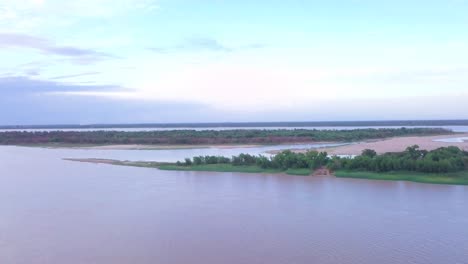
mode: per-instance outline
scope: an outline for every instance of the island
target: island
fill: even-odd
[[[12,131],[0,132],[0,145],[15,145],[61,147],[106,147],[118,145],[123,146],[129,146],[133,148],[155,148],[169,146],[189,147],[193,146],[226,145],[254,145],[298,143],[337,142],[356,142],[366,140],[372,140],[397,137],[445,135],[455,134],[452,131],[440,128],[406,128],[387,128],[375,129],[371,128],[343,130],[293,129],[239,129],[217,130],[176,130],[138,131],[109,131],[105,130],[87,131],[66,131],[62,130],[52,131]]]
[[[0,144],[45,147],[70,147],[111,149],[115,148],[132,149],[157,149],[200,148],[213,146],[226,147],[311,143],[347,143],[331,148],[282,150],[257,156],[246,153],[231,157],[215,156],[198,156],[173,163],[140,161],[126,161],[103,159],[66,159],[73,161],[156,168],[163,170],[260,173],[278,173],[303,176],[314,175],[332,175],[338,177],[386,180],[400,180],[429,183],[452,184],[468,184],[468,143],[464,141],[457,143],[443,142],[443,137],[454,136],[468,136],[440,128],[406,128],[372,128],[341,130],[297,129],[258,129],[192,130],[120,131],[97,130],[93,131],[8,131],[0,133]],[[424,145],[421,148],[411,142]]]
[[[419,149],[418,145],[406,147],[406,151],[381,154],[377,154],[376,150],[366,149],[359,155],[352,157],[329,156],[326,152],[320,152],[311,150],[304,153],[287,150],[280,152],[273,156],[242,154],[230,157],[216,156],[199,156],[172,163],[123,161],[99,159],[66,159],[73,161],[110,164],[116,165],[146,167],[157,168],[161,170],[192,171],[234,172],[255,173],[280,173],[305,176],[314,175],[331,175],[344,178],[356,178],[380,180],[398,180],[424,183],[468,185],[468,152],[454,146],[444,147],[429,151]]]

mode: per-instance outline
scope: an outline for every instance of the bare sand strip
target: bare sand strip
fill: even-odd
[[[63,158],[63,160],[71,161],[88,163],[103,164],[111,164],[113,165],[117,163],[122,162],[118,160],[108,159],[88,158]]]
[[[433,150],[441,147],[456,146],[468,152],[468,141],[458,142],[446,142],[434,141],[439,139],[468,137],[468,134],[459,134],[455,135],[432,136],[428,136],[420,137],[416,136],[408,137],[399,137],[373,141],[361,142],[343,146],[326,148],[316,149],[319,151],[325,151],[332,155],[359,155],[365,149],[372,149],[380,154],[388,152],[400,152],[405,150],[408,146],[417,145],[422,149],[429,150]],[[305,150],[297,150],[304,153]]]
[[[117,160],[112,159],[90,158],[63,158],[63,160],[70,161],[88,163],[99,164],[103,164],[118,165],[123,166],[144,167],[152,167],[152,168],[167,164],[171,164],[173,163],[163,162],[143,161],[139,161]]]

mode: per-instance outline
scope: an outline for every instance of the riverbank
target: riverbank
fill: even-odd
[[[307,176],[312,174],[312,171],[309,169],[290,169],[286,170],[276,169],[265,169],[258,166],[253,165],[249,166],[235,166],[231,164],[206,164],[202,165],[180,166],[175,163],[154,162],[132,161],[124,161],[108,159],[96,159],[92,158],[88,159],[81,159],[65,158],[64,160],[77,162],[81,162],[99,164],[103,164],[123,166],[143,167],[150,168],[156,168],[161,170],[176,171],[195,171],[218,172],[229,172],[252,173],[267,173],[271,174],[282,173],[290,175],[294,175]]]
[[[346,144],[341,146],[314,149],[320,152],[326,152],[330,155],[360,155],[364,149],[373,149],[379,154],[390,152],[399,152],[404,151],[407,147],[415,144],[420,146],[420,149],[424,149],[430,151],[441,147],[456,146],[463,150],[468,151],[468,141],[456,140],[444,142],[439,140],[446,139],[455,139],[468,137],[468,133],[461,134],[453,134],[433,136],[422,136],[398,137],[383,139],[374,139],[365,141]],[[340,143],[341,142],[323,141],[309,141],[305,142],[289,144],[200,144],[202,145],[194,144],[157,145],[137,144],[74,144],[58,143],[36,144],[22,144],[17,146],[30,147],[35,147],[57,149],[65,148],[70,149],[101,150],[155,150],[188,149],[197,149],[212,148],[223,149],[246,148],[251,148],[276,145],[280,146],[285,145],[326,144]],[[304,153],[310,149],[291,148],[293,152]],[[266,151],[270,154],[277,154],[283,150]]]
[[[227,172],[251,173],[260,174],[282,174],[302,176],[323,176],[321,175],[334,176],[340,178],[349,178],[375,180],[404,181],[433,184],[468,185],[468,171],[438,174],[434,173],[406,172],[388,172],[382,173],[363,171],[347,171],[341,170],[333,172],[323,168],[313,171],[309,169],[289,169],[285,170],[269,168],[265,169],[255,165],[247,166],[235,166],[231,164],[207,164],[201,165],[181,166],[174,163],[133,161],[123,161],[107,159],[63,159],[70,161],[100,164],[153,168],[170,171]]]
[[[309,169],[289,169],[285,170],[277,169],[266,168],[266,169],[254,165],[248,166],[235,166],[231,164],[212,164],[200,165],[184,166],[180,166],[173,164],[167,164],[157,167],[162,170],[187,171],[198,171],[221,172],[230,172],[253,173],[282,173],[290,175],[307,176],[311,175],[312,171]]]
[[[382,173],[362,171],[337,171],[333,173],[335,177],[342,178],[351,178],[360,179],[377,180],[400,181],[406,181],[422,183],[437,184],[464,185],[468,185],[468,171],[457,172],[449,173],[440,173],[442,174],[434,173],[404,172],[388,172]]]
[[[468,171],[449,173],[439,174],[412,172],[388,172],[384,173],[370,172],[346,171],[341,171],[331,172],[326,169],[319,169],[315,171],[308,169],[290,169],[286,170],[272,169],[264,169],[258,166],[234,166],[230,164],[217,164],[207,165],[185,166],[179,166],[171,164],[157,166],[162,170],[187,171],[199,171],[222,172],[262,173],[282,173],[290,175],[305,176],[326,176],[324,175],[334,176],[340,178],[349,178],[375,180],[404,181],[416,182],[420,183],[439,184],[468,185]]]

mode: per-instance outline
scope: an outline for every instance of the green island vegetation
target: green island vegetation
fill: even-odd
[[[232,172],[257,173],[281,173],[306,176],[310,175],[316,170],[325,168],[333,173],[336,177],[384,180],[397,180],[439,184],[451,184],[468,185],[468,152],[461,150],[457,147],[443,147],[430,151],[422,150],[416,145],[408,147],[404,152],[377,154],[374,150],[366,149],[361,154],[355,157],[329,157],[326,152],[308,151],[304,153],[297,153],[287,150],[270,157],[259,155],[241,154],[230,158],[219,156],[199,156],[174,163],[134,162],[120,163],[113,162],[113,164],[147,167],[156,167],[162,170],[197,171]]]
[[[285,150],[271,157],[260,155],[241,154],[230,158],[219,156],[198,156],[191,159],[186,159],[182,162],[180,161],[174,164],[168,164],[159,166],[160,169],[165,170],[207,171],[228,172],[266,173],[284,173],[292,175],[301,175],[306,176],[311,174],[313,170],[317,169],[326,165],[329,159],[326,152],[309,151],[306,153],[295,153],[289,150]]]
[[[391,153],[387,153],[379,155],[373,150],[365,149],[361,155],[351,158],[334,157],[330,158],[327,167],[334,172],[335,176],[340,177],[369,179],[384,180],[400,180],[427,183],[468,185],[468,152],[461,150],[457,147],[452,146],[439,148],[431,151],[421,150],[415,145],[408,147],[404,152]]]
[[[322,172],[332,172],[337,177],[382,180],[397,180],[419,182],[423,183],[468,185],[468,152],[461,150],[457,147],[443,147],[430,151],[422,150],[416,145],[408,147],[404,152],[388,153],[378,155],[374,150],[366,149],[359,155],[355,157],[348,157],[328,156],[326,152],[308,151],[304,153],[297,153],[287,150],[270,157],[259,155],[241,154],[230,158],[221,156],[199,156],[174,163],[142,162],[90,159],[74,161],[80,161],[111,164],[117,165],[158,168],[162,170],[193,171],[230,172],[255,173],[280,173],[307,176],[318,170]]]
[[[462,171],[468,168],[468,152],[462,150],[455,146],[443,147],[430,151],[424,150],[420,150],[419,146],[415,145],[406,148],[404,152],[387,153],[379,155],[373,150],[367,149],[362,152],[362,154],[353,158],[343,158],[335,156],[330,159],[328,166],[330,170],[353,170],[377,172],[404,171],[411,171],[427,173],[442,173]]]
[[[433,135],[452,134],[452,131],[439,128],[392,128],[372,129],[337,130],[297,129],[244,129],[222,130],[179,130],[157,131],[139,131],[135,132],[125,131],[12,131],[0,132],[0,145],[50,145],[57,144],[80,145],[109,145],[113,144],[120,145],[130,144],[153,145],[186,145],[231,144],[270,144],[293,143],[316,142],[347,142],[394,137],[411,136],[424,136]]]

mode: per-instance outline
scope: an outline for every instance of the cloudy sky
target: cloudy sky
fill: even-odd
[[[397,0],[391,1],[357,0],[305,1],[195,0],[0,0],[0,124],[61,124],[169,122],[278,121],[428,119],[468,119],[468,0]]]

